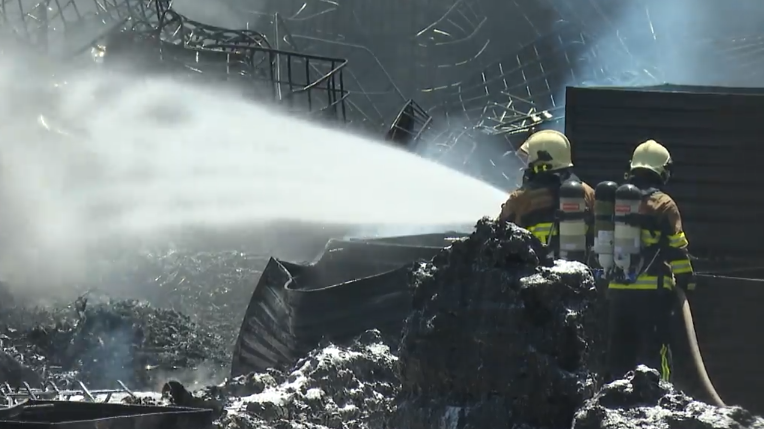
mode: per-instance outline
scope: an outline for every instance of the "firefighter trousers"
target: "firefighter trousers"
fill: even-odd
[[[622,377],[637,366],[642,364],[657,370],[663,380],[670,381],[672,373],[671,336],[671,323],[674,304],[672,290],[615,290],[609,289],[608,294],[609,308],[608,325],[607,382],[611,381]]]

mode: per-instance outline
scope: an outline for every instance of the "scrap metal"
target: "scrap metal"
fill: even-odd
[[[108,63],[121,54],[141,54],[143,58],[164,70],[185,71],[187,75],[200,77],[206,81],[213,80],[235,82],[245,93],[259,100],[275,100],[295,110],[321,113],[321,117],[346,121],[344,78],[345,59],[289,52],[273,48],[262,33],[250,29],[234,30],[212,26],[190,19],[175,11],[168,0],[128,0],[107,2],[82,0],[31,2],[24,0],[14,4],[9,0],[0,0],[0,31],[12,34],[15,40],[27,48],[59,58],[77,56],[89,51],[96,62]],[[55,46],[51,46],[50,40],[63,41]],[[321,70],[319,76],[310,71]]]
[[[21,387],[14,389],[7,383],[0,384],[0,406],[12,407],[26,400],[54,400],[61,401],[82,400],[92,402],[102,402],[107,403],[111,401],[115,395],[122,394],[136,399],[136,395],[121,381],[117,380],[119,388],[113,389],[89,389],[82,381],[76,381],[81,389],[61,389],[52,380],[48,380],[40,387],[31,387],[29,383],[23,382]]]

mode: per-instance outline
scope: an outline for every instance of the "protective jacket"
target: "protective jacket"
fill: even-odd
[[[530,175],[521,187],[510,194],[507,200],[503,205],[498,220],[511,222],[530,231],[535,237],[555,250],[556,255],[559,247],[555,225],[559,204],[559,190],[562,183],[570,179],[581,181],[570,170]],[[588,185],[582,182],[585,193],[586,210],[590,218],[594,208],[594,190]],[[591,224],[588,229],[587,243],[591,244],[593,240],[590,235],[592,230]]]
[[[676,284],[686,290],[694,290],[695,286],[693,269],[687,249],[688,241],[683,230],[681,217],[678,207],[671,197],[646,181],[634,178],[628,181],[642,190],[642,202],[640,206],[642,251],[641,258],[641,265],[638,269],[636,278],[614,277],[609,284],[609,289],[624,290],[643,290],[672,289]]]
[[[658,189],[654,182],[633,177],[629,182],[642,190],[642,201],[639,208],[642,249],[641,260],[634,276],[615,275],[609,282],[608,299],[609,305],[608,378],[614,379],[622,376],[640,363],[659,370],[663,379],[670,382],[672,372],[671,337],[671,322],[676,300],[672,289],[677,286],[692,291],[695,287],[693,270],[687,251],[688,242],[682,227],[681,217],[677,205],[670,196]]]

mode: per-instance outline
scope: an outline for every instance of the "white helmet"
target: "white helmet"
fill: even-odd
[[[521,151],[525,150],[528,154],[528,165],[537,171],[554,171],[574,166],[571,160],[571,146],[569,140],[563,133],[553,130],[541,130],[531,135],[521,147]]]
[[[665,181],[669,179],[671,172],[672,160],[669,151],[662,145],[654,140],[647,140],[636,148],[633,154],[630,164],[630,173],[637,169],[646,169],[655,172]]]

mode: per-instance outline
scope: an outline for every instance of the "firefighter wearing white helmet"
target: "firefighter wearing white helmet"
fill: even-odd
[[[592,208],[594,203],[594,190],[583,182],[572,172],[571,147],[569,140],[564,134],[553,130],[542,130],[532,134],[520,148],[527,153],[527,165],[524,183],[521,187],[510,194],[508,200],[503,204],[498,220],[512,222],[528,230],[543,243],[547,244],[557,258],[585,261],[591,242],[590,229]]]
[[[670,324],[675,301],[674,288],[679,287],[687,291],[694,290],[694,274],[687,250],[688,242],[682,227],[682,221],[676,202],[662,190],[672,174],[672,161],[670,153],[664,146],[653,140],[648,140],[637,147],[632,157],[626,183],[616,190],[614,215],[615,225],[614,253],[615,268],[609,279],[608,298],[610,305],[608,366],[610,379],[619,378],[640,363],[658,369],[663,379],[670,380],[672,370]]]

